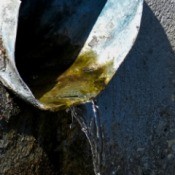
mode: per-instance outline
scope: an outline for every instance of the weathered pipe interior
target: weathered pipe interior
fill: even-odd
[[[22,2],[19,13],[18,28],[17,32],[16,47],[15,55],[16,63],[17,68],[20,74],[23,79],[31,89],[36,96],[38,98],[54,86],[59,75],[62,73],[73,63],[84,44],[88,36],[91,31],[93,26],[105,4],[107,0],[88,0],[52,0],[48,1],[42,0],[22,0]]]

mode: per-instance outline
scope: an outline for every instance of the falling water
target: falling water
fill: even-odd
[[[90,119],[90,122],[88,123],[85,116],[82,115],[84,114],[79,114],[79,112],[73,106],[71,109],[71,114],[79,123],[83,132],[84,132],[90,144],[92,155],[94,170],[94,171],[96,175],[101,175],[101,170],[102,162],[101,164],[102,158],[103,143],[102,140],[102,133],[100,120],[100,116],[99,109],[95,101],[93,99],[91,102],[92,114],[93,114]]]

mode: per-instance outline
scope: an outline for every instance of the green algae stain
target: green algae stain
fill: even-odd
[[[79,56],[73,64],[67,71],[57,78],[55,86],[50,90],[44,94],[39,98],[39,101],[47,106],[51,109],[54,110],[64,109],[71,106],[72,105],[74,105],[86,102],[90,100],[102,91],[111,78],[114,73],[113,66],[113,62],[111,61],[108,62],[103,65],[99,65],[96,61],[97,61],[97,56],[95,52],[90,51],[83,54],[80,54]]]

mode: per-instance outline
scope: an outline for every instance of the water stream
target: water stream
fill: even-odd
[[[101,126],[100,117],[99,108],[96,103],[95,100],[92,100],[91,103],[91,115],[87,116],[85,116],[77,110],[76,108],[72,107],[71,110],[71,115],[77,120],[80,125],[82,130],[86,136],[89,142],[91,148],[93,163],[95,175],[101,175],[102,167],[102,159],[103,145],[102,130]]]

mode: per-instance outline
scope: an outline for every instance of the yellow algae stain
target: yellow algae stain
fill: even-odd
[[[64,109],[71,106],[89,101],[101,92],[112,77],[115,72],[113,68],[113,62],[111,61],[108,62],[103,65],[101,65],[96,62],[97,58],[97,54],[91,51],[87,52],[79,55],[78,57],[71,67],[60,76],[57,78],[56,83],[53,88],[44,94],[38,100],[49,108],[53,110],[57,110]]]

